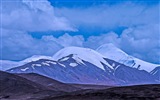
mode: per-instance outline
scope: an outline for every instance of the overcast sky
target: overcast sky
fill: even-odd
[[[159,27],[160,19],[160,5],[159,0],[94,0],[67,0],[48,0],[15,0],[14,2],[10,0],[2,0],[0,14],[1,12],[1,33],[0,37],[2,46],[0,48],[2,52],[0,58],[6,60],[20,60],[24,59],[33,55],[46,55],[51,56],[59,50],[65,47],[72,46],[87,47],[95,49],[104,44],[108,43],[112,43],[119,48],[131,55],[152,63],[160,63],[160,25]]]

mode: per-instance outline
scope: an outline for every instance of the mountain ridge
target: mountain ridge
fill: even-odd
[[[141,70],[145,70],[149,72],[151,71],[158,66],[160,66],[160,64],[155,64],[144,61],[135,57],[129,55],[122,50],[116,47],[114,44],[110,43],[108,44],[104,44],[97,48],[96,51],[100,53],[107,58],[111,59],[120,63],[124,64],[124,65],[136,68],[139,68]]]
[[[37,61],[34,61],[19,67],[8,70],[8,72],[15,73],[36,73],[47,76],[54,79],[65,83],[86,84],[90,84],[109,85],[119,85],[140,84],[151,84],[156,83],[156,81],[152,75],[148,72],[143,70],[139,70],[138,68],[130,67],[115,61],[106,58],[97,52],[94,51],[90,49],[84,48],[78,49],[80,48],[72,49],[76,47],[71,47],[63,49],[56,54],[55,58],[58,57],[56,61],[45,59],[41,59]],[[100,64],[98,64],[93,61],[98,61],[98,63],[100,63],[103,68],[98,65]],[[101,59],[95,60],[96,57]],[[72,53],[71,49],[74,50]]]
[[[76,55],[78,59],[78,57],[80,55],[82,57],[79,57],[81,59],[89,55],[88,53],[86,54],[82,52],[83,54],[83,56],[81,55],[79,53],[78,56],[73,52],[77,51],[77,50],[81,52],[84,49],[90,53],[90,56],[93,56],[91,60],[89,56],[88,57],[84,59],[90,62],[92,61],[94,64],[95,65],[103,69],[104,71],[104,69],[101,63],[102,62],[106,64],[108,64],[102,59],[104,58],[108,58],[115,61],[131,67],[138,68],[141,70],[145,70],[149,72],[151,71],[158,66],[160,66],[160,64],[153,64],[139,59],[129,55],[120,49],[118,48],[114,45],[110,43],[111,44],[104,44],[99,47],[95,50],[89,49],[90,48],[74,47],[67,47],[60,50],[52,56],[35,55],[31,57],[30,57],[18,62],[14,61],[4,60],[0,60],[1,65],[0,66],[1,70],[8,70],[8,69],[22,65],[23,65],[32,61],[35,61],[40,59],[44,59],[57,60],[63,57],[73,53],[75,55],[75,59],[76,59]],[[61,56],[58,56],[58,53],[62,51],[64,51],[68,48],[70,48],[71,49],[67,51],[69,52],[65,54],[61,54]],[[109,64],[108,66],[110,66],[112,68]],[[93,54],[94,53],[96,54]],[[98,57],[95,57],[96,56]],[[80,62],[80,59],[79,60]]]

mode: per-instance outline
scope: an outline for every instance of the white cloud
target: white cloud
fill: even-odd
[[[14,30],[29,31],[46,31],[51,30],[55,31],[59,30],[72,31],[76,31],[76,30],[66,18],[61,16],[59,17],[58,17],[54,14],[54,10],[53,6],[51,6],[50,2],[49,2],[46,0],[40,0],[42,1],[34,0],[18,0],[14,1],[2,1],[2,9],[1,13],[2,21],[2,28],[5,28]]]
[[[148,61],[151,61],[155,63],[160,62],[160,50],[159,52],[160,46],[160,35],[159,31],[160,33],[158,26],[159,28],[159,24],[152,24],[150,25],[151,24],[137,27],[135,27],[124,30],[120,38],[121,39],[120,41],[120,45],[123,50],[132,55]]]
[[[145,31],[148,32],[148,31],[153,29],[153,31],[151,32],[156,32],[154,27],[152,28],[147,28],[137,27],[135,28],[131,28],[127,29],[123,32],[121,36],[118,36],[116,33],[112,32],[107,33],[99,36],[91,36],[86,40],[85,41],[82,35],[71,36],[67,33],[62,36],[61,35],[58,39],[52,36],[44,36],[40,39],[33,38],[33,37],[22,31],[6,30],[4,30],[3,28],[1,37],[2,41],[2,48],[1,48],[3,56],[2,58],[4,59],[19,60],[23,58],[23,59],[30,56],[37,54],[48,55],[52,55],[62,48],[65,47],[71,46],[88,47],[94,49],[98,48],[101,45],[108,43],[112,43],[126,52],[131,55],[147,61],[156,63],[159,62],[160,58],[160,52],[159,50],[160,48],[158,36],[157,37],[153,36],[151,39],[150,37],[152,34],[148,36],[147,34],[145,38]],[[157,33],[152,33],[154,34],[156,34]],[[142,34],[139,33],[143,33],[143,34]],[[144,38],[143,35],[144,34]]]
[[[72,46],[76,46],[83,47],[84,40],[83,36],[79,35],[73,36],[68,35],[70,34],[65,33],[64,35],[59,37],[60,38],[56,38],[52,36],[43,36],[42,39],[49,41],[53,41],[60,45],[62,45],[64,47]]]
[[[36,54],[53,55],[55,52],[64,47],[71,46],[89,47],[95,50],[99,46],[106,43],[112,43],[114,44],[129,54],[137,57],[147,61],[158,63],[160,62],[160,46],[159,9],[159,4],[151,5],[144,5],[129,3],[120,3],[112,5],[107,5],[91,6],[87,8],[74,8],[76,7],[68,8],[53,8],[49,2],[45,0],[42,2],[28,0],[18,1],[16,2],[2,2],[2,11],[0,12],[2,16],[2,28],[3,28],[1,36],[2,42],[3,58],[15,60],[16,59],[20,59]],[[72,26],[74,25],[77,27],[85,27],[84,31],[90,32],[90,27],[96,30],[102,29],[106,33],[98,36],[91,36],[86,40],[81,36],[85,34],[73,36],[66,34],[57,38],[50,36],[44,36],[40,39],[36,39],[31,36],[26,32],[31,31],[46,31],[50,30],[55,31],[59,30],[66,31],[76,31],[75,27]],[[117,35],[112,29],[118,28],[119,27],[127,27],[121,34]]]
[[[69,20],[77,26],[87,26],[91,27],[91,26],[95,27],[99,27],[104,29],[105,30],[106,30],[118,27],[120,26],[125,27],[130,27],[138,25],[144,25],[150,23],[160,23],[156,21],[159,20],[159,4],[153,6],[136,4],[134,3],[117,3],[119,4],[109,5],[100,5],[92,6],[85,8],[64,8],[56,8],[55,11],[56,14],[62,15],[69,19]]]
[[[160,61],[160,51],[159,53],[160,45],[160,29],[159,25],[160,21],[159,16],[159,4],[149,5],[144,5],[132,3],[131,2],[129,3],[120,3],[112,5],[105,5],[94,6],[75,8],[76,7],[70,8],[56,8],[55,11],[56,14],[65,16],[68,19],[78,27],[85,27],[86,32],[87,31],[91,29],[89,28],[92,27],[96,30],[101,29],[105,31],[115,31],[112,29],[115,29],[119,27],[126,27],[126,29],[118,36],[115,32],[103,34],[99,36],[90,36],[84,44],[85,47],[89,47],[95,49],[99,46],[105,43],[112,43],[119,47],[129,54],[150,62],[159,63]]]
[[[110,33],[103,34],[99,36],[90,36],[84,44],[85,47],[89,47],[95,49],[99,46],[102,45],[106,43],[112,43],[127,53],[131,55],[146,61],[155,63],[159,63],[160,61],[160,36],[159,31],[160,33],[158,26],[160,24],[151,24],[147,25],[144,25],[135,27],[131,27],[127,29],[124,30],[120,36],[113,32],[108,32]]]
[[[1,48],[0,48],[2,52],[2,54],[0,58],[4,59],[17,60],[21,60],[30,56],[35,55],[42,55],[40,54],[47,55],[52,55],[56,52],[62,48],[62,46],[54,42],[46,41],[42,39],[36,39],[29,35],[25,32],[24,31],[20,31],[8,30],[2,29],[2,34],[0,38],[1,38]]]
[[[85,41],[84,45],[85,47],[89,47],[93,49],[96,49],[100,46],[107,43],[112,43],[116,45],[117,46],[119,46],[119,39],[117,34],[113,32],[108,32],[110,33],[103,34],[99,36],[91,36],[86,40],[88,41]]]
[[[24,59],[33,55],[44,55],[51,56],[59,50],[65,47],[70,46],[83,46],[84,40],[83,36],[71,36],[67,34],[65,34],[62,36],[58,38],[56,38],[52,36],[44,36],[40,39],[33,38],[33,37],[26,32],[22,31],[9,30],[5,29],[0,29],[2,30],[2,34],[0,36],[1,40],[0,43],[1,45],[0,50],[2,51],[2,55],[1,53],[0,58],[4,59],[15,60],[20,60]]]

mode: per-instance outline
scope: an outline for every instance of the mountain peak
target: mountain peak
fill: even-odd
[[[111,59],[115,61],[131,67],[137,68],[141,70],[145,70],[149,72],[155,68],[156,67],[160,65],[154,64],[147,62],[144,61],[129,55],[114,45],[115,44],[110,43],[108,44],[104,44],[99,47],[98,47],[96,51],[98,52],[107,58]]]
[[[104,44],[97,48],[96,51],[97,51],[106,57],[110,59],[112,59],[119,62],[119,60],[126,59],[124,58],[128,57],[128,55],[120,49],[115,46],[114,44],[110,43],[106,44]]]
[[[91,63],[96,66],[104,70],[105,70],[103,65],[102,64],[102,63],[107,65],[110,66],[105,60],[104,58],[105,58],[104,56],[97,52],[93,50],[88,48],[76,47],[67,47],[65,48],[64,48],[57,52],[53,57],[53,58],[57,60],[63,57],[73,54],[72,57],[73,55],[72,59],[73,58],[76,60],[80,59]]]

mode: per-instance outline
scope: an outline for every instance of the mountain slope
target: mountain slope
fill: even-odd
[[[10,69],[11,70],[7,70],[8,72],[15,73],[37,73],[51,78],[65,83],[69,83],[86,84],[95,84],[108,85],[112,85],[119,84],[119,83],[111,74],[109,67],[105,66],[105,71],[90,63],[85,61],[83,61],[84,64],[79,63],[75,60],[72,57],[74,56],[70,55],[66,57],[69,59],[65,60],[61,59],[59,61],[55,61],[46,59],[41,59],[37,61],[32,62],[25,64],[25,65]],[[75,64],[77,66],[72,66]],[[64,59],[66,59],[65,56]]]
[[[53,90],[56,91],[70,92],[80,90],[80,88],[77,88],[73,86],[68,84],[62,83],[53,79],[49,78],[45,76],[40,75],[35,73],[27,73],[23,74],[15,74],[21,77],[25,78],[33,82],[40,84]]]
[[[126,53],[112,44],[113,43],[108,43],[110,44],[105,44],[99,47],[99,49],[98,47],[96,51],[100,53],[105,56],[105,57],[113,60],[123,64],[134,68],[138,68],[140,70],[144,70],[149,72],[153,70],[155,67],[159,66],[158,64],[154,64],[147,62],[144,61],[137,58],[131,56]]]
[[[156,80],[160,82],[160,66],[157,67],[150,72],[150,74],[152,74]]]
[[[129,67],[122,64],[118,62],[116,62],[113,60],[112,60],[105,58],[106,61],[111,65],[112,65],[114,69],[113,74],[116,78],[122,80],[124,83],[124,85],[129,85],[144,84],[153,84],[157,83],[156,80],[153,75],[152,75],[146,71],[144,70],[139,70],[136,68]]]

